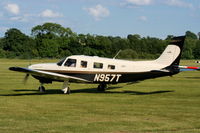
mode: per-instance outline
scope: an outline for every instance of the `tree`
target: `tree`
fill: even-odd
[[[118,58],[123,59],[137,59],[138,57],[137,52],[131,49],[126,49],[122,51],[121,51],[118,56]]]
[[[46,37],[50,39],[54,38],[55,37],[68,37],[74,35],[75,33],[74,34],[70,28],[65,28],[60,25],[61,24],[51,23],[45,23],[42,25],[38,25],[32,28],[32,35],[36,37],[37,36],[41,36],[46,35],[43,37]]]
[[[190,31],[186,31],[186,37],[197,40],[198,39],[196,34]]]
[[[0,38],[0,58],[6,57],[5,56],[5,51],[3,49],[3,40],[4,39]]]
[[[164,40],[170,40],[175,36],[171,35],[168,35],[166,39]]]
[[[19,30],[14,28],[8,30],[3,38],[0,38],[0,57],[12,57],[28,58],[32,57],[51,58],[59,58],[67,56],[74,54],[80,54],[96,56],[110,57],[114,57],[119,50],[123,50],[122,51],[119,56],[121,58],[147,58],[149,59],[158,57],[164,49],[174,36],[169,34],[164,41],[158,38],[150,37],[142,37],[137,34],[130,34],[125,38],[108,36],[84,34],[76,34],[69,28],[62,27],[60,24],[52,23],[45,23],[34,27],[32,29],[31,37],[27,36]],[[190,31],[187,31],[186,34],[187,37],[185,43],[183,54],[182,58],[188,59],[199,58],[199,41],[196,35]]]
[[[5,33],[5,36],[3,40],[3,50],[7,52],[6,53],[7,57],[13,57],[11,58],[15,57],[28,58],[32,56],[32,50],[34,50],[34,41],[29,37],[24,34],[19,30],[14,28],[10,29]]]
[[[70,28],[65,28],[60,25],[61,24],[51,23],[45,23],[42,25],[38,25],[32,28],[32,33],[31,33],[34,37],[36,41],[36,45],[38,52],[38,53],[42,58],[47,57],[51,58],[56,57],[63,57],[65,53],[66,55],[67,56],[71,53],[69,45],[70,45],[72,38],[76,38],[76,34],[72,32]]]
[[[196,45],[193,51],[195,59],[200,59],[200,41],[199,39],[196,43]]]

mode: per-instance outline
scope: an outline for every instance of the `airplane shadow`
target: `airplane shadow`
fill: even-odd
[[[136,91],[125,91],[127,90],[121,91],[109,91],[113,89],[122,88],[120,87],[109,87],[109,89],[108,89],[104,92],[99,91],[95,88],[79,89],[75,90],[71,90],[72,95],[74,93],[94,93],[92,94],[96,93],[109,94],[121,94],[138,95],[150,95],[166,93],[174,92],[173,90],[169,90],[155,91],[148,92]],[[46,90],[46,92],[45,93],[39,92],[36,90],[14,90],[12,91],[18,92],[19,92],[19,93],[11,94],[0,94],[0,96],[25,96],[42,95],[51,95],[62,94],[63,96],[63,92],[61,90],[57,89],[49,89],[51,90]],[[23,93],[20,92],[25,92]]]
[[[200,79],[200,77],[186,77],[184,78],[193,79]]]

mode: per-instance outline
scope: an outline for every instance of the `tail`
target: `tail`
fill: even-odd
[[[182,52],[185,39],[185,36],[178,36],[180,37],[176,37],[172,38],[172,39],[169,44],[159,58],[155,60],[158,63],[164,65],[166,65],[166,69],[168,67],[172,68],[170,67],[178,66],[180,62]]]

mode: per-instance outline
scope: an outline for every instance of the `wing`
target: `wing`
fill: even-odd
[[[64,81],[68,79],[73,79],[87,82],[89,81],[81,78],[80,78],[72,76],[60,74],[52,72],[48,72],[44,71],[31,69],[18,67],[10,67],[9,70],[20,72],[25,72],[23,73],[31,74],[31,75],[40,77],[54,80],[59,80]]]

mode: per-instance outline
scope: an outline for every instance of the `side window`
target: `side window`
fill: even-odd
[[[81,61],[81,68],[87,68],[87,61]]]
[[[71,67],[76,67],[76,59],[70,59],[70,58],[65,62],[64,66]]]
[[[95,68],[102,69],[103,67],[103,63],[100,63],[94,62],[93,68]]]
[[[108,65],[108,69],[114,70],[115,69],[115,65]]]

